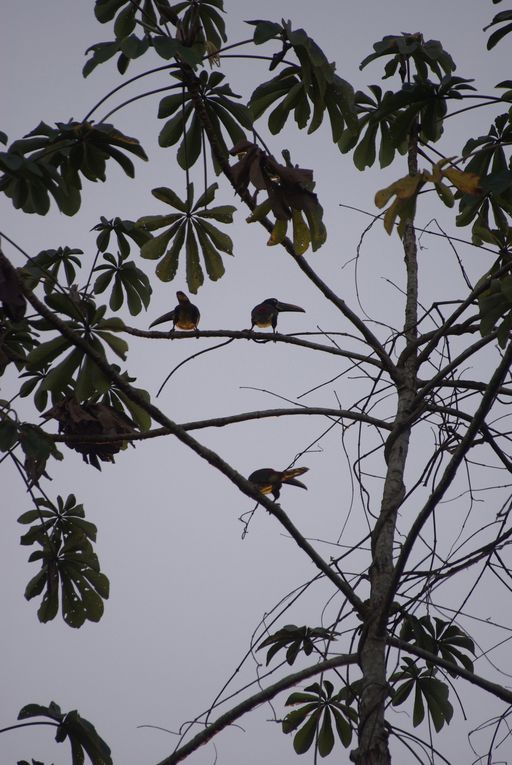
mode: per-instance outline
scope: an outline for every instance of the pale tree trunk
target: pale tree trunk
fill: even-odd
[[[393,579],[393,550],[397,513],[405,495],[404,473],[408,453],[414,400],[417,392],[417,368],[416,355],[418,287],[416,231],[411,222],[406,224],[403,238],[404,258],[407,278],[404,329],[405,347],[396,366],[397,409],[392,431],[387,439],[385,455],[387,465],[380,512],[372,534],[372,562],[369,573],[371,589],[360,645],[360,665],[363,676],[363,686],[359,710],[359,746],[350,756],[357,765],[390,765],[391,759],[388,744],[388,735],[385,719],[385,708],[389,695],[386,666],[386,626],[390,602],[390,590]],[[409,150],[408,160],[409,174],[417,174],[417,143],[413,136]]]

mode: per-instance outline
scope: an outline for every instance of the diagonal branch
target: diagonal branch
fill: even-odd
[[[210,740],[223,729],[237,720],[243,715],[265,702],[270,700],[283,691],[288,689],[309,678],[333,668],[357,663],[358,659],[357,654],[344,654],[318,663],[283,678],[267,688],[246,699],[219,717],[206,728],[194,737],[186,744],[164,759],[157,765],[174,765],[184,759]]]
[[[417,656],[458,675],[473,684],[487,691],[496,697],[512,705],[512,692],[505,687],[487,680],[454,663],[421,648],[394,637],[388,636],[385,641],[390,645],[411,654]]]
[[[216,453],[196,440],[176,423],[168,418],[155,406],[147,401],[114,370],[105,357],[98,352],[86,341],[74,332],[55,314],[46,307],[15,273],[20,289],[33,308],[65,337],[88,356],[99,368],[108,379],[113,382],[125,393],[128,398],[144,410],[156,421],[203,459],[221,472],[246,495],[256,501],[281,523],[300,548],[307,554],[310,559],[335,585],[346,597],[358,613],[362,614],[364,609],[363,603],[353,590],[325,561],[299,531],[279,505],[260,493],[249,481]],[[0,260],[12,269],[12,264],[0,250]]]

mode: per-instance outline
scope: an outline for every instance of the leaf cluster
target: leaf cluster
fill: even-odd
[[[189,290],[195,294],[204,281],[204,274],[199,257],[201,252],[208,277],[213,281],[220,279],[225,271],[220,252],[233,255],[233,243],[230,237],[209,221],[213,220],[223,223],[231,223],[236,208],[229,205],[207,207],[214,199],[218,185],[214,182],[194,203],[194,186],[191,182],[188,187],[186,200],[182,200],[174,191],[163,186],[152,190],[153,196],[177,211],[164,215],[145,216],[138,219],[137,226],[146,232],[151,232],[165,227],[164,231],[148,240],[141,248],[141,254],[143,258],[159,261],[156,267],[156,274],[163,282],[172,281],[178,270],[180,254],[185,248],[185,257],[186,279]]]
[[[83,349],[76,347],[71,338],[59,335],[52,339],[41,343],[30,352],[26,360],[27,370],[23,375],[29,378],[22,386],[20,392],[22,396],[30,395],[37,386],[35,402],[40,412],[46,407],[48,392],[54,401],[71,392],[81,401],[88,400],[93,396],[104,394],[111,386],[110,380]],[[126,341],[117,335],[124,327],[122,320],[116,317],[105,318],[106,306],[96,307],[94,301],[81,295],[76,289],[65,293],[51,293],[45,297],[46,304],[59,314],[72,334],[84,339],[103,359],[107,360],[106,347],[110,348],[118,357],[124,360],[128,349]],[[41,331],[54,331],[53,324],[44,318],[32,322],[32,326]],[[64,358],[57,363],[53,363],[64,354]]]
[[[40,622],[48,622],[57,616],[60,601],[63,619],[70,627],[79,628],[86,620],[97,622],[103,614],[103,601],[109,597],[109,581],[101,571],[99,562],[91,543],[96,541],[96,526],[85,519],[83,506],[76,503],[76,497],[72,494],[65,499],[58,495],[56,504],[45,498],[35,499],[36,508],[21,515],[17,520],[24,525],[34,523],[20,539],[22,545],[39,545],[38,549],[30,555],[29,562],[41,561],[41,569],[28,583],[25,590],[25,597],[28,601],[44,593],[37,613]]]
[[[323,210],[314,191],[313,171],[292,165],[288,152],[283,152],[286,164],[282,164],[254,143],[244,141],[233,148],[230,153],[238,157],[238,161],[231,168],[235,186],[242,191],[246,191],[251,183],[257,192],[264,191],[268,194],[266,199],[257,205],[247,220],[248,223],[259,221],[272,212],[276,219],[268,245],[275,245],[281,243],[287,234],[288,222],[292,220],[294,249],[298,255],[303,254],[311,244],[313,250],[319,249],[325,241],[327,234],[323,221]]]
[[[123,75],[126,71],[132,59],[140,58],[150,47],[164,60],[175,59],[195,68],[205,56],[214,57],[226,38],[224,20],[220,12],[224,10],[222,0],[188,0],[172,4],[165,0],[146,0],[142,3],[135,3],[130,0],[96,0],[94,11],[97,19],[101,24],[113,21],[114,40],[94,44],[85,51],[92,54],[83,68],[84,77],[88,76],[96,67],[117,55],[117,69]]]
[[[129,177],[134,177],[135,171],[133,163],[126,153],[127,152],[147,161],[147,157],[138,140],[125,135],[110,124],[102,123],[97,125],[87,122],[70,121],[66,123],[56,122],[56,129],[43,122],[23,138],[12,143],[7,152],[0,152],[0,170],[4,173],[0,178],[0,188],[12,201],[14,207],[28,213],[46,214],[50,207],[50,195],[54,199],[60,210],[67,215],[74,215],[80,207],[81,202],[82,176],[91,181],[105,181],[106,160],[114,159]]]
[[[319,755],[324,757],[330,754],[335,745],[335,732],[343,747],[347,748],[350,744],[352,739],[353,725],[357,720],[357,715],[354,709],[347,704],[347,689],[343,689],[335,694],[333,685],[329,680],[325,680],[321,683],[315,683],[305,688],[304,692],[294,692],[287,699],[286,706],[294,706],[300,704],[299,708],[288,713],[282,723],[283,733],[289,733],[299,728],[294,737],[293,744],[296,754],[305,754],[314,743]]]
[[[253,20],[248,23],[254,26],[254,42],[258,45],[273,39],[280,39],[283,49],[273,56],[270,66],[271,71],[284,61],[287,53],[293,51],[299,63],[289,63],[272,79],[258,86],[250,98],[249,105],[253,118],[257,119],[272,106],[274,107],[268,118],[269,131],[274,135],[281,131],[292,112],[297,126],[302,129],[308,126],[308,134],[312,133],[320,127],[326,114],[330,121],[333,142],[339,141],[345,125],[354,130],[356,123],[356,116],[353,87],[335,73],[335,63],[329,62],[321,49],[303,29],[292,29],[291,22],[282,20],[281,25],[265,20]]]
[[[47,460],[51,457],[60,461],[64,458],[57,448],[53,439],[38,426],[30,423],[19,423],[16,417],[5,402],[0,402],[0,451],[9,452],[19,445],[24,453],[24,466],[29,487],[38,483],[41,476],[46,475]]]
[[[474,669],[472,661],[464,651],[475,654],[475,648],[474,641],[460,628],[456,625],[436,617],[432,620],[429,614],[419,618],[409,614],[405,618],[401,628],[400,638],[425,650],[435,656],[439,655],[444,659],[462,667],[470,672]],[[434,670],[434,664],[427,660],[426,664],[429,669]],[[448,672],[453,677],[457,676],[455,672]]]
[[[59,424],[59,432],[69,437],[64,441],[68,447],[81,453],[85,462],[101,471],[101,462],[114,462],[114,455],[127,446],[126,437],[137,433],[135,423],[123,412],[105,403],[96,403],[86,402],[80,405],[75,397],[68,397],[59,401],[49,410],[45,413],[45,417],[56,419]],[[108,440],[101,440],[105,437],[118,436],[119,438]]]
[[[59,705],[52,701],[47,707],[37,704],[28,704],[21,709],[18,715],[18,720],[26,720],[35,717],[44,717],[57,724],[57,731],[55,739],[59,744],[68,739],[71,747],[71,765],[83,765],[86,753],[92,765],[112,765],[111,750],[105,742],[99,735],[92,724],[75,710],[63,713]]]
[[[212,161],[215,172],[219,174],[221,170],[216,155],[217,151],[227,157],[228,153],[227,138],[231,146],[246,139],[245,130],[252,130],[252,118],[248,108],[234,99],[240,99],[224,81],[225,75],[218,72],[207,73],[204,69],[197,77],[191,79],[191,74],[178,72],[172,75],[180,82],[181,92],[164,97],[159,103],[158,118],[167,119],[159,135],[159,146],[168,147],[180,142],[176,156],[179,166],[184,169],[189,169],[194,165],[204,149],[203,129],[200,117],[194,104],[199,99],[203,113],[203,119],[207,120],[213,133],[216,145],[212,152]],[[185,83],[192,84],[191,88],[185,89]]]
[[[449,700],[449,690],[448,685],[437,678],[435,669],[430,668],[420,669],[415,661],[405,656],[400,669],[389,678],[389,682],[394,686],[392,697],[392,705],[396,707],[404,703],[414,690],[413,724],[414,728],[422,723],[425,717],[425,705],[436,731],[439,732],[444,725],[450,723],[453,715],[453,707]]]
[[[415,134],[422,143],[437,142],[443,133],[448,101],[453,99],[460,100],[466,90],[474,90],[469,80],[447,74],[437,83],[415,76],[412,82],[404,82],[400,90],[383,92],[379,85],[369,85],[369,93],[359,91],[354,95],[358,115],[356,128],[347,127],[338,141],[338,147],[343,154],[353,150],[353,160],[357,169],[362,170],[373,165],[377,156],[377,146],[380,166],[385,168],[393,161],[397,152],[402,154],[406,152],[411,134]]]
[[[328,629],[319,627],[313,628],[305,626],[299,627],[293,624],[285,626],[262,641],[257,650],[270,646],[266,656],[266,665],[268,665],[275,654],[286,647],[286,660],[289,665],[293,665],[299,653],[303,651],[305,655],[309,656],[313,651],[315,643],[320,640],[327,641],[335,640],[338,633]]]

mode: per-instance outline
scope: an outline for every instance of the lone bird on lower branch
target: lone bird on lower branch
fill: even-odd
[[[175,309],[163,315],[150,324],[150,329],[154,326],[169,321],[173,321],[172,332],[177,328],[184,330],[196,330],[200,319],[200,313],[198,308],[192,304],[186,294],[179,290],[176,294],[178,300],[178,304]]]
[[[300,467],[281,471],[277,471],[270,468],[265,468],[254,471],[247,479],[263,494],[272,494],[275,500],[279,499],[282,484],[287,484],[299,487],[307,490],[306,486],[294,477],[302,475],[310,469],[306,467]]]
[[[276,331],[276,327],[279,313],[284,312],[305,312],[303,308],[295,305],[281,302],[274,298],[268,298],[253,308],[251,314],[251,331],[255,325],[262,328],[272,327],[274,334]]]

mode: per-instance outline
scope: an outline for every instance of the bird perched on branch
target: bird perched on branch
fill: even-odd
[[[163,315],[150,324],[150,328],[156,325],[169,321],[173,321],[172,332],[177,328],[184,330],[196,330],[200,319],[200,313],[198,308],[192,304],[186,294],[179,290],[176,294],[178,300],[178,304],[175,309]]]
[[[282,484],[287,484],[299,487],[307,490],[307,487],[301,482],[296,480],[296,476],[302,475],[310,469],[306,467],[301,467],[280,471],[269,468],[265,468],[254,471],[247,479],[263,494],[273,494],[275,500],[279,499]]]
[[[271,326],[275,334],[277,322],[279,313],[284,312],[305,312],[303,308],[295,305],[281,302],[274,298],[268,298],[253,308],[251,314],[251,331],[255,325],[262,328]]]

